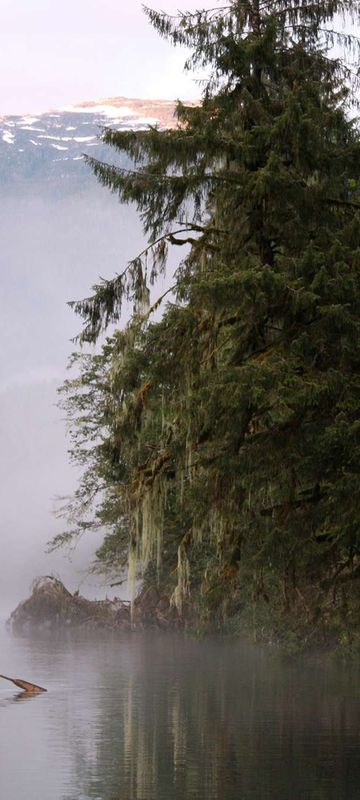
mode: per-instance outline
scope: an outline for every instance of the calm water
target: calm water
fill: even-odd
[[[360,676],[357,669],[321,662],[312,665],[281,663],[268,654],[245,646],[214,642],[198,642],[170,636],[142,634],[113,637],[70,639],[49,636],[34,640],[15,638],[0,630],[0,671],[48,686],[48,693],[21,700],[14,685],[0,681],[0,800],[206,800],[360,800]]]

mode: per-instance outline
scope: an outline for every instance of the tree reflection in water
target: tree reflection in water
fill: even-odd
[[[11,695],[11,696],[5,698],[0,701],[0,708],[5,707],[15,702],[33,700],[42,696],[41,693],[34,693],[21,691]]]
[[[74,742],[79,754],[77,782],[82,798],[109,800],[245,800],[287,800],[291,797],[305,797],[309,800],[356,800],[360,778],[360,760],[357,756],[360,710],[357,676],[347,669],[324,664],[285,664],[250,648],[213,642],[190,642],[182,638],[145,637],[133,641],[126,656],[123,648],[116,668],[115,658],[98,679],[102,689],[94,694],[91,752],[84,753],[80,743]]]

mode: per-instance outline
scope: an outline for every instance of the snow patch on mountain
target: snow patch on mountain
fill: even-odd
[[[138,116],[138,113],[128,106],[117,107],[108,105],[95,104],[87,106],[77,105],[64,106],[61,111],[66,113],[87,114],[93,114],[108,117],[112,119],[122,119],[122,118]]]
[[[35,127],[28,125],[29,126],[18,125],[20,126],[16,126],[21,130],[35,132],[44,132],[45,130],[45,128],[41,128]]]
[[[38,117],[34,117],[26,115],[27,116],[23,116],[20,120],[20,124],[27,125],[32,125],[37,122],[40,122],[40,118]]]
[[[94,135],[90,136],[86,136],[80,137],[82,136],[73,137],[73,140],[76,142],[82,143],[83,142],[88,142],[93,140],[96,139],[96,136]]]
[[[38,137],[40,139],[45,139],[59,141],[66,140],[70,141],[71,139],[71,137],[64,137],[47,134],[43,134]]]
[[[2,135],[2,139],[5,143],[10,144],[14,144],[15,139],[15,135],[9,131],[4,131]]]

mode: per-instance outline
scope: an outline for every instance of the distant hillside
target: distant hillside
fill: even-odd
[[[54,110],[35,116],[12,116],[0,117],[0,183],[5,188],[31,178],[41,179],[53,193],[65,191],[64,178],[68,189],[75,190],[77,186],[83,186],[84,180],[94,181],[94,178],[83,162],[85,152],[101,158],[111,157],[114,161],[114,153],[98,139],[102,129],[107,126],[118,129],[145,129],[149,124],[161,127],[172,127],[175,123],[174,114],[175,104],[171,101],[131,99],[125,98],[109,98],[98,101],[84,102],[76,105]],[[65,180],[71,177],[72,181]]]

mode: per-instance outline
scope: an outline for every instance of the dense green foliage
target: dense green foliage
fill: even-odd
[[[132,157],[133,172],[88,160],[100,181],[126,202],[135,202],[149,237],[149,249],[128,265],[123,274],[95,287],[93,296],[74,305],[85,321],[81,341],[94,341],[109,323],[119,322],[123,300],[134,301],[134,315],[124,330],[116,330],[98,355],[79,354],[80,378],[65,385],[64,402],[72,423],[74,458],[85,465],[84,477],[70,512],[75,526],[63,539],[99,524],[108,530],[98,555],[101,564],[117,574],[129,560],[130,575],[142,574],[147,582],[156,581],[184,613],[190,604],[202,624],[220,624],[231,618],[278,635],[289,626],[308,639],[315,631],[336,638],[355,627],[360,607],[357,590],[360,571],[360,143],[357,125],[349,112],[354,95],[351,70],[342,57],[330,58],[330,48],[356,53],[356,40],[333,31],[336,13],[357,14],[357,2],[274,0],[231,1],[226,7],[172,17],[146,10],[158,33],[193,50],[187,67],[205,66],[211,70],[200,106],[177,105],[178,128],[170,131],[104,132],[104,142]],[[186,255],[170,280],[172,293],[159,321],[153,321],[149,306],[150,288],[168,266],[168,248],[186,244]]]

